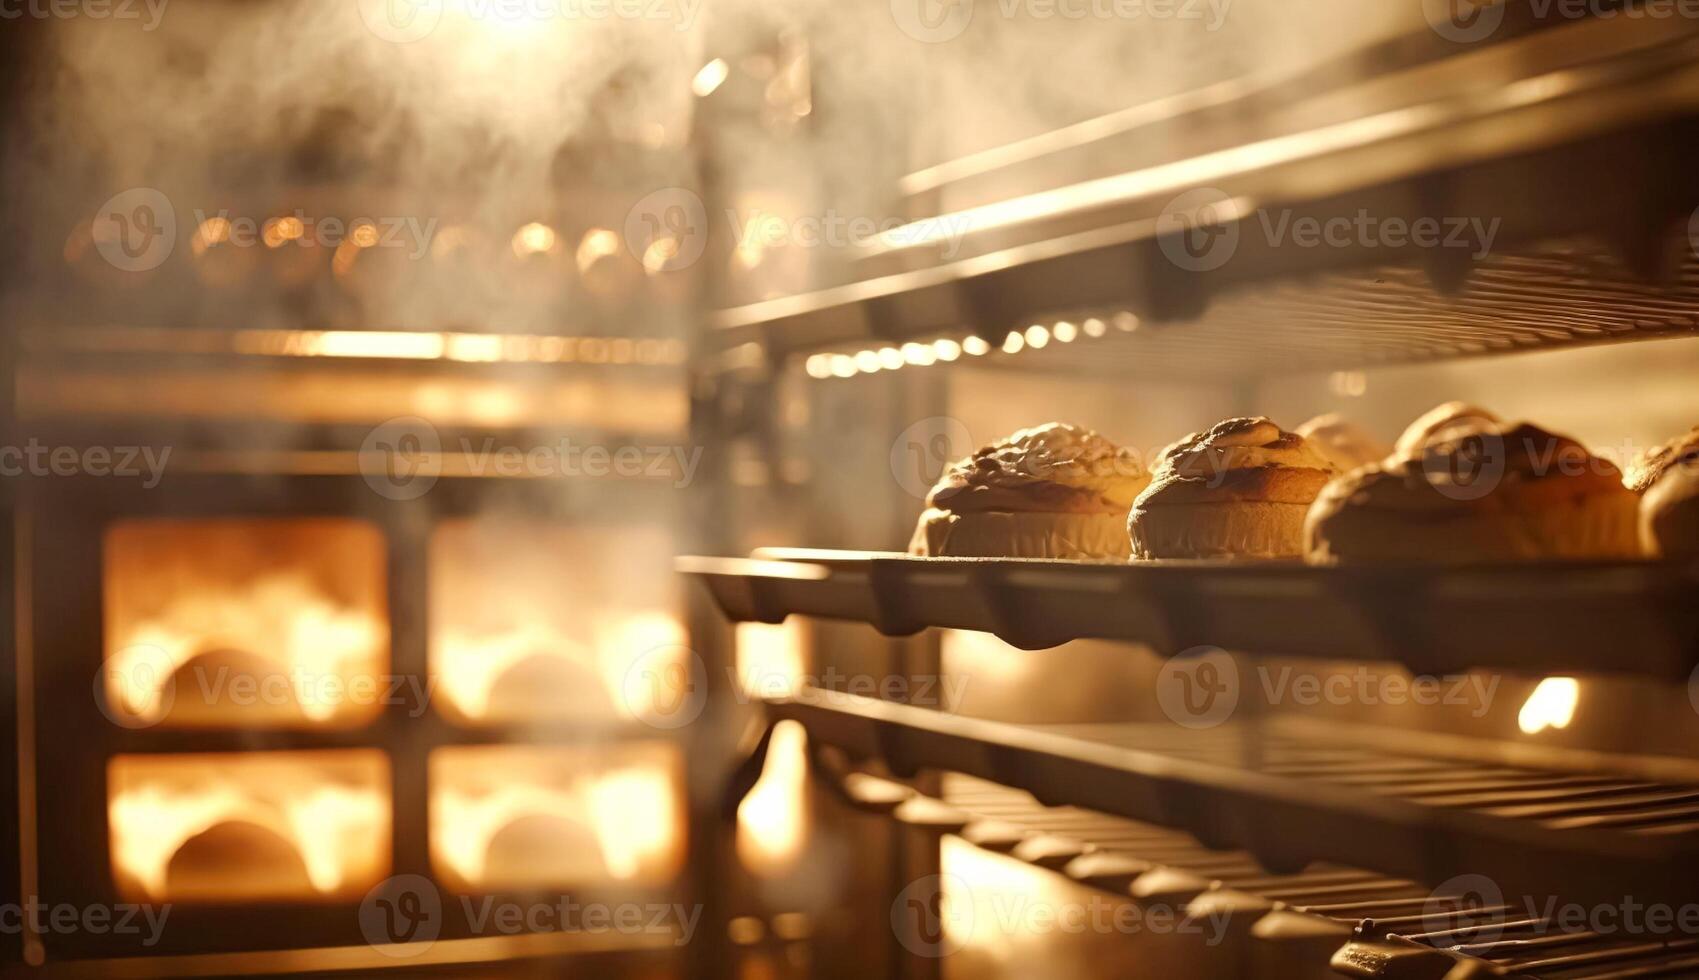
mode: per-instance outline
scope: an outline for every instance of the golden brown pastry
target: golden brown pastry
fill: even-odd
[[[1637,482],[1643,482],[1645,491],[1640,502],[1640,538],[1644,550],[1649,556],[1676,559],[1699,559],[1699,428],[1651,453],[1632,469],[1627,481],[1632,490]]]
[[[1282,430],[1267,417],[1227,419],[1205,432],[1194,434],[1166,449],[1154,472],[1152,485],[1137,498],[1127,521],[1133,556],[1138,559],[1185,558],[1291,558],[1303,554],[1303,525],[1310,503],[1336,473],[1331,463],[1303,436]]]
[[[1422,450],[1430,441],[1443,438],[1455,431],[1477,430],[1488,426],[1500,424],[1502,420],[1488,410],[1460,401],[1451,401],[1435,407],[1412,422],[1398,440],[1394,450],[1396,455],[1402,457],[1420,456]]]
[[[1118,447],[1095,432],[1064,424],[1053,423],[1021,431],[947,467],[931,494],[910,545],[910,554],[926,556],[1097,559],[1126,559],[1129,548],[1124,529],[1128,508],[1150,479],[1136,453]]]
[[[1628,465],[1624,478],[1625,484],[1636,493],[1645,493],[1661,478],[1668,469],[1679,461],[1699,453],[1699,426],[1641,455]]]
[[[1310,420],[1297,428],[1296,433],[1305,437],[1342,473],[1382,460],[1391,453],[1391,449],[1361,427],[1336,413],[1329,413]]]
[[[1493,562],[1547,559],[1626,558],[1640,554],[1635,525],[1638,501],[1612,462],[1592,455],[1577,441],[1525,424],[1474,429],[1458,428],[1428,444],[1419,457],[1397,457],[1344,476],[1326,487],[1311,510],[1306,524],[1307,560],[1317,564],[1359,561]]]

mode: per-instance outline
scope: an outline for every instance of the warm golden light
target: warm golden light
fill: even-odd
[[[671,262],[680,255],[682,246],[678,239],[670,236],[663,236],[654,239],[644,251],[643,264],[647,273],[657,275],[668,270]]]
[[[808,829],[809,815],[806,732],[795,721],[782,721],[774,728],[762,773],[754,787],[739,806],[736,844],[739,857],[752,872],[767,876],[777,876],[791,869],[803,851]]]
[[[586,886],[614,882],[664,883],[676,875],[683,858],[682,774],[677,750],[668,744],[631,744],[593,750],[524,746],[444,748],[431,753],[431,852],[439,874],[456,891],[509,888]]]
[[[558,243],[556,232],[549,226],[541,223],[533,222],[520,227],[513,237],[511,247],[516,257],[522,258],[554,251]]]
[[[268,219],[262,230],[262,237],[267,247],[275,249],[287,243],[299,240],[304,234],[304,224],[300,218],[291,216]]]
[[[1568,727],[1573,719],[1579,701],[1580,685],[1576,679],[1567,677],[1553,677],[1542,680],[1521,708],[1518,718],[1519,727],[1523,733],[1533,735],[1550,728],[1561,730]]]
[[[601,259],[617,255],[621,250],[621,240],[617,233],[604,228],[594,228],[587,232],[581,240],[575,256],[575,260],[580,273],[587,273],[593,265]]]
[[[806,630],[803,621],[796,616],[781,624],[739,623],[736,628],[736,667],[740,685],[746,694],[759,698],[778,698],[793,694],[800,688],[807,665]]]
[[[446,521],[433,533],[430,552],[432,633],[428,658],[439,705],[452,719],[469,722],[564,718],[613,723],[651,716],[662,693],[632,677],[640,672],[663,674],[689,670],[685,631],[674,610],[676,584],[664,571],[670,561],[671,540],[663,528],[595,529],[558,524],[509,521]],[[630,572],[618,588],[599,572],[604,556],[615,556]]]
[[[724,59],[716,58],[703,66],[692,80],[692,91],[698,97],[706,97],[714,92],[729,76],[729,66]]]
[[[115,721],[135,727],[157,724],[278,725],[356,724],[379,713],[386,690],[388,647],[383,540],[375,528],[353,520],[133,521],[113,526],[106,538],[107,647],[104,668],[107,709]]]
[[[380,752],[354,751],[114,757],[108,769],[112,870],[122,894],[149,900],[236,900],[359,897],[389,871],[391,813],[388,764]]]

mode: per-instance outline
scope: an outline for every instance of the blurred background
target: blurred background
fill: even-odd
[[[1059,887],[1032,870],[855,807],[811,776],[819,749],[793,721],[772,729],[746,797],[734,792],[767,696],[898,679],[908,702],[1017,725],[1156,721],[1154,652],[1101,640],[1018,654],[990,633],[938,629],[894,640],[858,623],[729,624],[673,559],[790,546],[901,551],[942,464],[1020,427],[1056,420],[1092,427],[1149,459],[1173,439],[1234,414],[1269,414],[1286,425],[1339,410],[1386,440],[1442,397],[1536,420],[1621,460],[1699,422],[1699,277],[1683,223],[1694,205],[1691,19],[1545,17],[1523,3],[1478,44],[1435,30],[1431,3],[1309,0],[1129,4],[906,0],[82,0],[1,10],[0,364],[6,697],[0,901],[21,911],[0,934],[7,975],[170,976],[316,973],[663,977],[1080,976],[1138,968],[1113,941],[957,929],[969,955],[941,960],[902,943],[890,920],[905,881],[936,872],[1018,894]],[[1250,245],[1214,286],[1130,255],[1045,265],[1131,234],[1180,188],[1254,180],[1261,201],[1354,215],[1359,205],[1503,220],[1502,244],[1476,261],[1365,247],[1308,257]],[[1557,725],[1517,721],[1543,674],[1514,675],[1490,712],[1316,711],[1335,720],[1611,752],[1693,757],[1699,717],[1664,680],[1597,678],[1558,692]]]

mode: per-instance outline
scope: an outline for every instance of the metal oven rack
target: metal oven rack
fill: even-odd
[[[1311,568],[1294,563],[1227,565],[1205,562],[1106,564],[1035,560],[913,558],[896,554],[763,549],[752,559],[680,558],[677,567],[704,582],[732,620],[776,623],[793,614],[868,623],[887,635],[906,636],[932,626],[989,632],[1022,649],[1043,649],[1081,638],[1127,640],[1173,656],[1205,645],[1264,654],[1393,661],[1430,673],[1492,666],[1525,672],[1608,671],[1684,681],[1699,663],[1699,569],[1652,562],[1580,563],[1560,566]]]
[[[1694,25],[1621,17],[1576,21],[1410,63],[1368,78],[1341,71],[1326,86],[1250,92],[1202,107],[1183,101],[942,168],[910,182],[913,217],[950,214],[969,229],[950,255],[928,243],[864,249],[828,288],[718,312],[700,353],[706,384],[697,429],[713,439],[746,439],[770,473],[784,470],[772,423],[799,385],[820,385],[824,405],[905,420],[942,415],[946,364],[842,383],[817,366],[875,348],[980,337],[975,366],[1246,387],[1273,377],[1694,334],[1699,327],[1699,254],[1687,231],[1699,197],[1699,32]],[[1111,816],[1179,829],[1272,877],[1297,875],[1316,860],[1363,868],[1427,890],[1453,876],[1483,874],[1523,892],[1598,904],[1634,897],[1688,903],[1699,862],[1699,781],[1689,769],[1615,771],[1595,757],[1571,763],[1372,743],[1350,728],[1259,717],[1204,732],[1135,724],[1050,728],[992,722],[808,688],[765,705],[768,722],[797,721],[819,742],[905,777],[938,771],[968,775]],[[1086,638],[1140,642],[1172,657],[1207,645],[1265,655],[1379,661],[1431,672],[1476,669],[1632,675],[1677,687],[1699,663],[1699,569],[1648,562],[1531,567],[1315,569],[1294,565],[1137,564],[921,559],[887,553],[759,549],[749,558],[680,558],[730,620],[775,623],[796,615],[869,624],[895,638],[937,627],[989,632],[1025,650]],[[1481,975],[1638,976],[1692,970],[1687,946],[1623,952],[1528,925],[1497,947],[1455,920],[1412,946],[1407,923],[1362,932],[1338,967],[1365,976]],[[1327,221],[1366,212],[1385,217],[1494,216],[1503,228],[1489,256],[1439,249],[1303,248],[1269,241],[1259,224],[1269,213]],[[726,555],[772,541],[787,515],[799,536],[829,523],[831,497],[810,517],[800,491],[772,480],[741,537],[730,489],[711,523]],[[1342,900],[1283,928],[1340,952],[1364,918],[1398,920],[1390,909]],[[1206,223],[1238,238],[1231,262],[1193,269],[1169,259],[1178,236]],[[915,503],[906,509],[855,501],[874,531],[900,531]],[[1020,347],[1015,334],[1064,321],[1079,342]],[[846,440],[833,451],[882,468],[884,448]],[[1213,192],[1209,214],[1181,196],[1202,187]],[[1027,844],[1029,855],[1049,863],[1049,844]]]
[[[1485,975],[1580,980],[1684,974],[1699,964],[1699,941],[1646,929],[1634,935],[1605,935],[1569,926],[1506,895],[1471,895],[1460,889],[1431,890],[1413,881],[1337,864],[1312,864],[1295,872],[1273,873],[1247,852],[1213,849],[1185,833],[1090,809],[1045,805],[1026,792],[961,774],[948,774],[923,793],[905,784],[855,771],[828,771],[824,779],[850,807],[887,814],[901,824],[957,839],[983,851],[1001,855],[1098,891],[1106,902],[1137,907],[1132,919],[1178,923],[1162,935],[1128,932],[1141,966],[1163,976],[1313,978],[1348,976],[1451,980]]]

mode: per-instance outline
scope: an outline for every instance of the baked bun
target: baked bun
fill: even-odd
[[[1452,401],[1437,406],[1412,422],[1397,441],[1394,452],[1398,457],[1420,457],[1425,446],[1432,441],[1445,438],[1451,434],[1477,430],[1501,424],[1502,420],[1488,410],[1460,401]]]
[[[1527,424],[1451,430],[1451,435],[1429,442],[1420,457],[1396,457],[1339,478],[1320,494],[1306,524],[1307,558],[1314,564],[1356,561],[1499,562],[1525,560],[1635,557],[1641,553],[1634,525],[1638,502],[1611,461],[1594,456],[1576,441]]]
[[[1640,504],[1640,538],[1644,551],[1651,556],[1678,559],[1699,559],[1699,439],[1691,432],[1682,451],[1669,453],[1662,461]]]
[[[1139,559],[1184,558],[1291,558],[1303,554],[1303,526],[1308,507],[1336,472],[1326,457],[1304,437],[1284,430],[1265,417],[1228,419],[1203,433],[1194,434],[1166,449],[1154,472],[1152,485],[1137,498],[1129,515],[1128,528],[1133,556]]]
[[[1339,472],[1347,472],[1381,460],[1390,454],[1391,449],[1359,426],[1336,413],[1329,413],[1310,420],[1297,428],[1296,433],[1310,440],[1312,444]]]
[[[1128,547],[1124,527],[1128,508],[1150,479],[1136,453],[1119,448],[1095,432],[1064,424],[1053,423],[1019,431],[946,468],[931,494],[910,545],[910,553],[920,556],[1127,559]]]
[[[1688,459],[1699,453],[1699,426],[1641,455],[1628,465],[1624,478],[1625,484],[1636,493],[1645,493],[1663,476],[1666,471],[1683,459]]]

